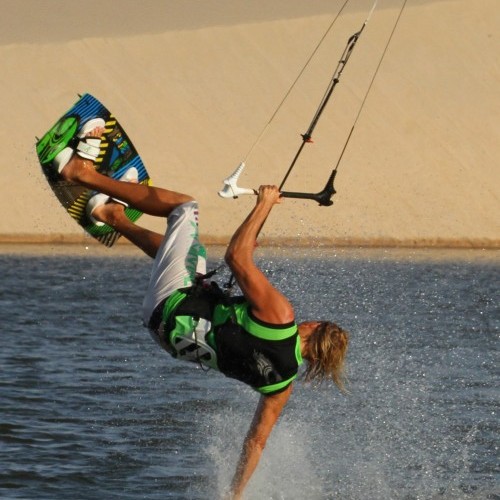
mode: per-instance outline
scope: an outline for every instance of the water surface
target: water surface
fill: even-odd
[[[260,262],[270,279],[290,297],[296,307],[298,321],[310,318],[332,318],[351,332],[349,360],[350,395],[344,396],[328,385],[315,390],[299,382],[290,403],[272,435],[245,497],[251,499],[359,499],[500,498],[498,460],[498,409],[499,261],[497,252],[440,252],[325,250],[315,252],[303,249],[262,252]],[[111,253],[92,258],[89,252],[61,252],[53,248],[45,255],[13,251],[0,255],[1,284],[0,289],[0,497],[31,499],[139,499],[219,499],[230,479],[258,397],[253,391],[212,371],[207,374],[196,366],[175,361],[158,349],[140,323],[140,307],[149,272],[150,260],[135,253]],[[216,252],[212,265],[220,264],[220,252]],[[225,281],[228,273],[224,270],[217,280]]]

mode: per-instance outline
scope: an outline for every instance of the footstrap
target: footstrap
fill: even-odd
[[[98,157],[100,150],[100,145],[102,139],[98,138],[87,137],[80,140],[76,148],[76,152],[79,156],[87,159],[94,160]]]

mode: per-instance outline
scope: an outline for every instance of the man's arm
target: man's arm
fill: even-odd
[[[268,438],[271,432],[290,396],[293,386],[289,386],[286,390],[275,395],[267,396],[261,396],[250,428],[244,442],[243,448],[231,486],[231,499],[236,500],[240,499],[244,488],[258,464],[259,460]]]
[[[269,323],[282,324],[291,322],[294,318],[293,308],[287,299],[279,291],[275,289],[253,261],[253,255],[258,234],[274,205],[280,202],[280,194],[277,186],[261,186],[255,207],[234,234],[227,249],[225,259],[236,279],[245,297],[250,304],[252,312],[258,319]]]
[[[285,324],[294,320],[294,311],[288,300],[278,290],[274,288],[265,276],[255,264],[253,258],[257,237],[262,227],[274,205],[280,202],[280,194],[277,186],[261,186],[257,199],[256,205],[245,220],[234,234],[228,247],[225,258],[250,306],[253,314],[262,321],[274,324]],[[237,500],[241,498],[242,492],[258,463],[263,449],[271,432],[290,396],[292,389],[291,384],[287,389],[275,395],[261,397],[245,440],[236,471],[231,485],[231,498]]]

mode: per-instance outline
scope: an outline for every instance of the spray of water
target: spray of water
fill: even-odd
[[[310,456],[314,451],[308,441],[308,424],[297,420],[291,411],[280,422],[269,439],[258,468],[249,482],[245,498],[249,500],[309,498],[313,500],[325,498],[320,478],[317,474]],[[249,426],[256,402],[256,396],[248,395],[245,403],[237,408],[225,409],[210,419],[211,433],[205,450],[208,460],[211,464],[217,498],[222,497],[231,481],[245,435]]]

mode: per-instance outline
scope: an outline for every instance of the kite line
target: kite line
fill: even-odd
[[[348,61],[361,35],[371,18],[377,6],[378,0],[375,0],[369,12],[360,29],[349,38],[337,66],[310,124],[306,132],[301,134],[302,142],[279,186],[282,196],[290,198],[312,199],[322,206],[329,206],[333,204],[331,199],[336,192],[333,185],[337,170],[353,134],[355,127],[358,122],[395,32],[408,0],[404,0],[366,92],[360,106],[357,114],[335,166],[330,175],[323,190],[317,193],[289,192],[281,190],[292,171],[306,144],[313,142],[312,135],[338,83]],[[270,125],[325,39],[348,4],[350,0],[346,0],[341,7],[288,90],[248,152],[244,159],[233,173],[223,181],[223,187],[219,192],[220,196],[226,198],[236,198],[241,195],[248,194],[256,194],[256,189],[239,187],[237,183],[239,177],[245,167],[246,161],[262,138]]]

